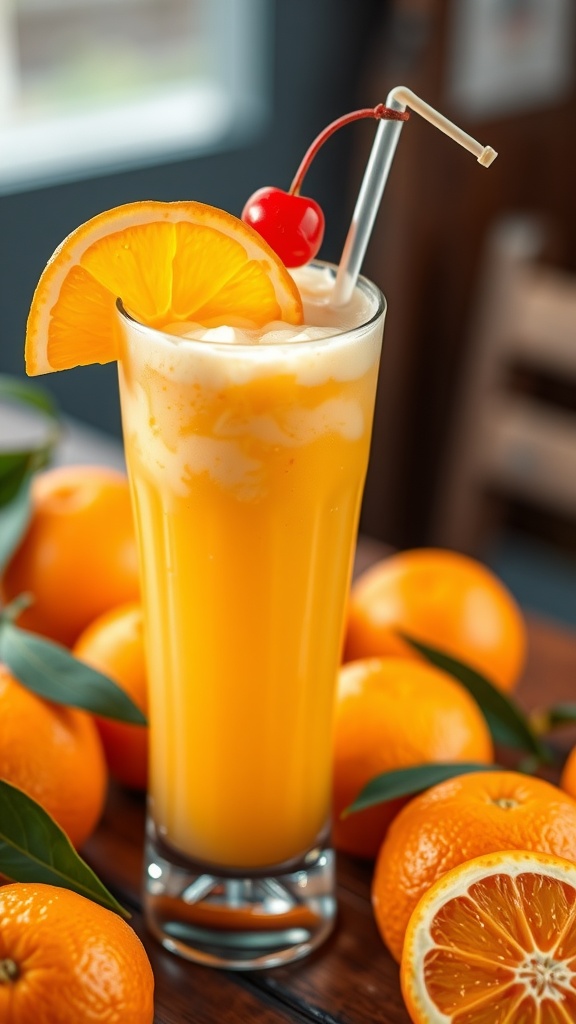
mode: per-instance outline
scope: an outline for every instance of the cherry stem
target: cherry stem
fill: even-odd
[[[304,178],[310,166],[318,151],[331,135],[344,126],[354,121],[366,118],[372,118],[378,120],[386,119],[402,121],[407,121],[411,114],[407,111],[400,111],[387,107],[382,103],[373,108],[365,108],[352,112],[337,119],[330,124],[318,135],[305,154],[295,175],[289,190],[289,194],[298,195]]]

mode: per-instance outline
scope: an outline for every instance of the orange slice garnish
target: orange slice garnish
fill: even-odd
[[[446,873],[424,895],[411,916],[404,947],[401,972],[402,990],[413,1024],[572,1024],[576,1019],[576,865],[551,855],[516,851],[490,854],[468,861]]]
[[[57,249],[44,270],[34,295],[28,320],[25,352],[27,373],[35,375],[87,364],[110,362],[117,358],[115,321],[117,297],[134,318],[156,329],[187,320],[210,328],[231,322],[259,328],[277,319],[296,325],[302,323],[302,306],[298,290],[283,264],[258,233],[225,211],[195,202],[162,203],[150,201],[128,204],[100,214],[73,231]]]

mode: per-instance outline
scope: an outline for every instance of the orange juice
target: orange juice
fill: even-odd
[[[325,269],[301,276],[313,284],[305,306],[306,330],[276,323],[257,338],[240,329],[224,328],[206,332],[191,325],[187,337],[162,334],[124,317],[120,380],[125,442],[140,548],[150,690],[151,754],[151,813],[160,838],[178,853],[212,867],[251,870],[290,863],[327,837],[331,782],[332,707],[341,648],[344,611],[369,448],[383,316],[380,296],[364,281],[344,316],[328,306]]]

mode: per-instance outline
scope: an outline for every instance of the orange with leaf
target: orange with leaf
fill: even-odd
[[[74,846],[80,847],[95,829],[102,811],[107,788],[107,770],[101,743],[94,723],[87,713],[42,699],[19,683],[4,666],[0,665],[0,777],[18,787],[40,804],[56,821],[67,834]]]
[[[372,895],[377,923],[384,941],[395,958],[400,960],[408,921],[418,901],[430,887],[451,868],[480,855],[511,849],[538,851],[555,855],[576,862],[576,801],[548,782],[515,772],[488,771],[459,776],[437,785],[410,801],[392,823],[380,851],[373,880]]]
[[[153,997],[154,983],[152,970],[143,946],[133,930],[117,915],[71,891],[39,883],[14,884],[0,887],[0,1020],[5,1024],[118,1024],[152,1024],[154,1017]]]
[[[366,784],[381,773],[426,763],[467,761],[489,763],[493,758],[493,748],[488,726],[477,704],[461,684],[437,668],[414,659],[389,657],[368,659],[350,663],[340,669],[335,721],[333,804],[333,830],[335,846],[343,851],[365,857],[376,856],[389,824],[407,800],[398,798],[342,818],[342,813],[355,799]]]
[[[408,657],[420,657],[400,634],[404,633],[416,640],[436,648],[469,665],[505,691],[511,691],[517,683],[524,664],[526,649],[526,631],[521,613],[511,594],[492,572],[478,562],[452,551],[437,549],[415,549],[390,556],[368,569],[353,585],[350,598],[345,653],[345,661],[384,655]]]
[[[73,653],[79,659],[113,679],[134,702],[143,713],[147,715],[147,681],[144,654],[142,609],[139,603],[131,603],[111,610],[96,619],[81,635],[76,642]],[[148,731],[146,726],[129,724],[97,716],[96,723],[102,740],[109,769],[114,778],[127,787],[142,790],[146,790],[148,771]]]
[[[85,465],[60,467],[35,475],[32,486],[32,513],[29,525],[3,576],[2,589],[4,600],[8,602],[25,592],[31,594],[32,604],[18,617],[20,625],[68,646],[72,644],[83,629],[101,613],[120,603],[139,599],[139,585],[136,545],[127,478],[122,473],[106,467]]]

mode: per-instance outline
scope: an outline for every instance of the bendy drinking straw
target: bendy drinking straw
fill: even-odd
[[[340,261],[331,301],[336,305],[344,305],[351,299],[365,254],[404,122],[393,120],[382,120],[379,124]],[[482,166],[489,167],[498,154],[491,147],[482,145],[406,87],[398,86],[390,91],[386,100],[386,106],[399,111],[405,111],[407,107],[420,115],[474,155]]]

